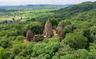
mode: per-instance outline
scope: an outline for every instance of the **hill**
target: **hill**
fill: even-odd
[[[56,13],[55,17],[58,18],[59,18],[63,19],[72,17],[77,16],[80,12],[80,14],[84,12],[90,12],[88,11],[92,10],[96,11],[96,2],[83,2],[83,3],[75,5],[72,5],[68,7],[64,8],[54,11]]]
[[[96,12],[96,2],[83,2],[83,3],[72,5],[70,5],[64,8],[62,8],[58,10],[55,10],[48,12],[52,14],[49,14],[51,15],[45,14],[47,16],[41,15],[40,15],[35,18],[38,18],[38,21],[43,21],[41,20],[46,21],[48,19],[56,19],[57,21],[66,20],[64,19],[72,20],[70,19],[75,19],[79,18],[80,19],[81,18],[84,20],[89,19],[91,18],[87,18],[90,16],[90,17],[95,19],[96,17],[95,18]],[[91,16],[92,14],[94,16]],[[41,14],[42,14],[42,13],[41,12]],[[82,18],[82,17],[83,17],[84,18]]]

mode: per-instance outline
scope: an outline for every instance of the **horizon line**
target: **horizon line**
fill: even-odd
[[[33,5],[73,5],[71,4],[18,4],[16,5],[0,5],[1,6],[27,6],[30,5],[28,6]]]
[[[79,2],[81,3],[68,3],[62,4],[58,4],[46,3],[45,4],[43,3],[38,4],[34,3],[30,4],[31,3],[27,4],[16,4],[10,5],[4,4],[6,5],[0,5],[1,6],[21,6],[34,5],[73,5],[82,3],[84,2]],[[96,1],[84,1],[87,2],[96,2]]]

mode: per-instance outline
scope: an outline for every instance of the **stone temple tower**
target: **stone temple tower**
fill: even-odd
[[[48,21],[46,21],[43,34],[44,37],[52,37],[53,35],[52,25],[49,19]]]
[[[61,39],[65,38],[64,37],[64,22],[60,22],[57,27],[56,30],[57,30],[57,34],[60,38]]]
[[[29,41],[33,40],[33,36],[34,36],[31,30],[28,30],[26,33],[26,40]]]

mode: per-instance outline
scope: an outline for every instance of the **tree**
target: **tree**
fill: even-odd
[[[4,48],[7,48],[11,46],[11,42],[10,39],[5,36],[1,38],[0,42],[0,46]]]
[[[83,49],[81,49],[74,51],[74,53],[73,54],[69,54],[62,56],[60,56],[60,59],[92,59],[91,55],[89,54],[87,50]]]
[[[73,32],[73,31],[75,28],[72,24],[70,25],[66,25],[64,29],[64,33],[66,34],[67,33]]]
[[[74,54],[76,59],[92,59],[91,55],[89,53],[86,49],[80,49],[76,50],[76,52]]]
[[[95,54],[96,50],[96,41],[95,43],[91,43],[89,47],[89,51],[91,52],[89,52],[93,58],[94,59],[96,59],[96,52]]]
[[[5,49],[1,47],[0,48],[0,59],[3,59],[5,51]]]
[[[64,40],[63,41],[64,43],[70,45],[70,47],[75,48],[73,49],[85,48],[87,44],[87,38],[85,37],[80,33],[69,33],[67,34],[66,35],[66,36]]]
[[[43,32],[43,26],[41,25],[35,25],[37,26],[32,26],[32,28],[31,29],[34,34],[42,34]]]
[[[90,29],[91,37],[92,40],[90,41],[92,42],[96,40],[96,26],[92,26]]]

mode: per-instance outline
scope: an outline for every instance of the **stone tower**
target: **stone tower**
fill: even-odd
[[[61,39],[65,38],[64,37],[64,22],[60,22],[57,27],[56,30],[57,30],[57,34],[60,38]]]
[[[44,37],[52,37],[53,35],[52,25],[49,19],[47,22],[46,20],[44,31],[43,33]]]
[[[26,34],[26,40],[29,41],[33,40],[33,36],[34,36],[31,30],[28,30]]]

